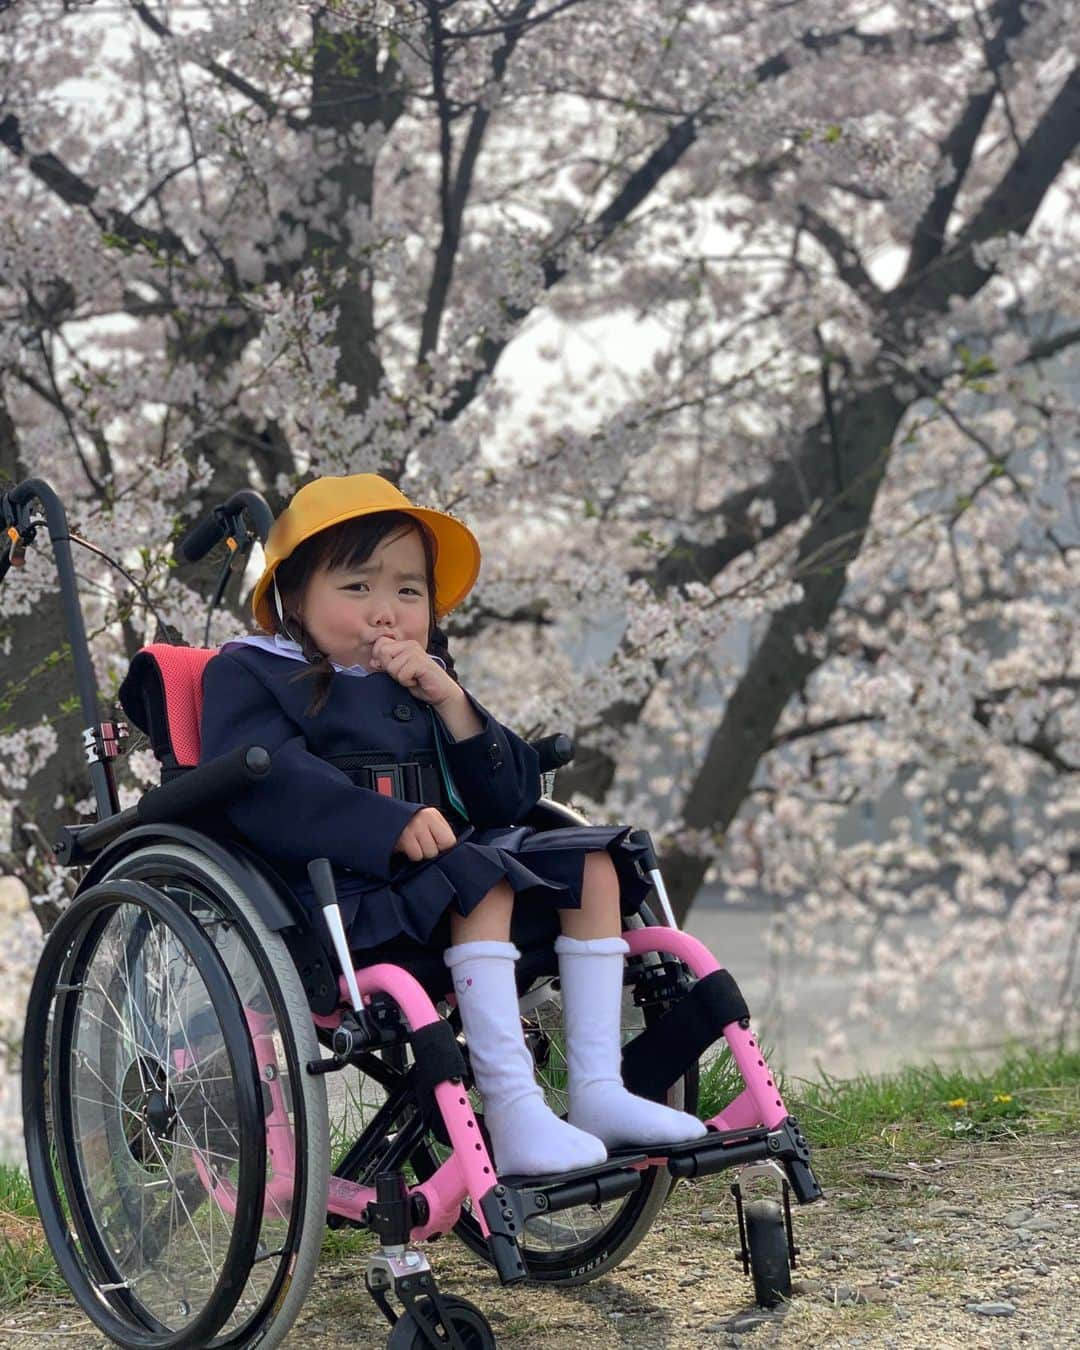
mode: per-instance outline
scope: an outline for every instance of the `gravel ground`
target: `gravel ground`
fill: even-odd
[[[493,1274],[452,1238],[428,1249],[441,1289],[471,1298],[489,1317],[502,1347],[541,1350],[697,1350],[704,1346],[785,1347],[857,1346],[920,1350],[988,1350],[1016,1346],[1055,1350],[1080,1344],[1080,1170],[1076,1138],[1028,1134],[1007,1143],[949,1144],[934,1160],[911,1163],[894,1157],[884,1166],[880,1148],[868,1159],[849,1150],[819,1151],[815,1161],[829,1200],[796,1213],[796,1234],[802,1249],[792,1302],[771,1316],[754,1311],[750,1286],[734,1259],[735,1212],[722,1176],[680,1186],[643,1243],[620,1269],[590,1284],[573,1289],[501,1288]],[[385,1345],[386,1328],[363,1289],[361,1256],[325,1258],[302,1318],[287,1341],[290,1350],[364,1350]],[[0,1347],[106,1345],[68,1301],[39,1299],[0,1313]]]

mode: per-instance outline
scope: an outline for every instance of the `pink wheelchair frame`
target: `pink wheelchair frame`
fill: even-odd
[[[409,1190],[423,1197],[427,1221],[410,1229],[409,1241],[418,1242],[450,1230],[459,1220],[463,1200],[470,1198],[485,1239],[491,1235],[481,1200],[497,1182],[495,1169],[467,1095],[460,1082],[445,1081],[436,1085],[433,1092],[454,1151],[430,1178]],[[788,1115],[778,1088],[750,1028],[733,1021],[723,1028],[724,1037],[747,1087],[706,1124],[711,1132],[735,1142],[748,1127],[778,1127]],[[264,1207],[277,1213],[289,1209],[295,1163],[294,1145],[271,1028],[276,1019],[245,1010],[260,1078],[267,1082],[272,1108],[265,1118],[270,1172],[264,1194]],[[411,1032],[442,1020],[420,982],[399,966],[383,964],[355,970],[356,980],[365,1004],[377,993],[388,994],[400,1008]],[[660,926],[626,931],[631,956],[664,952],[681,960],[698,979],[722,968],[703,943],[683,932]],[[360,1224],[365,1221],[369,1206],[376,1201],[376,1188],[331,1176],[328,1211]],[[197,1169],[215,1200],[228,1214],[235,1214],[235,1195],[227,1180],[212,1175],[205,1161],[196,1161]],[[633,1170],[666,1165],[669,1153],[628,1160]],[[331,1016],[313,1015],[316,1025],[331,1031],[341,1024],[344,1006]],[[177,1068],[184,1069],[189,1051],[175,1051]],[[346,1007],[349,993],[344,976],[339,985]]]

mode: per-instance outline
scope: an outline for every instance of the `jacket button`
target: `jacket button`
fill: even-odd
[[[411,706],[403,703],[399,703],[393,707],[392,712],[394,718],[399,721],[404,722],[412,720],[413,714],[413,710]]]

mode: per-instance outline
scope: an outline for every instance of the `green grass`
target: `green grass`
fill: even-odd
[[[886,1158],[892,1153],[915,1157],[937,1151],[948,1139],[1004,1140],[1023,1132],[1080,1133],[1080,1049],[1067,1051],[1014,1053],[996,1067],[915,1067],[879,1077],[865,1075],[843,1081],[823,1075],[819,1081],[779,1078],[788,1107],[798,1116],[814,1148],[837,1149],[849,1161]],[[26,1177],[18,1168],[0,1166],[0,1309],[38,1292],[60,1292],[64,1288],[37,1224],[32,1194]],[[743,1086],[726,1051],[702,1070],[699,1114],[715,1115]],[[328,1257],[365,1253],[374,1241],[368,1233],[348,1229],[326,1232],[323,1250]]]
[[[948,1138],[992,1139],[1032,1130],[1080,1132],[1080,1050],[1014,1053],[995,1067],[930,1065],[903,1069],[889,1075],[834,1079],[823,1073],[818,1081],[779,1077],[788,1108],[798,1116],[812,1144],[818,1147],[853,1146],[877,1140],[896,1146],[929,1146]],[[702,1115],[713,1115],[742,1088],[726,1051],[702,1073]]]
[[[59,1292],[65,1289],[37,1221],[36,1210],[29,1182],[25,1174],[17,1167],[0,1164],[0,1307],[7,1307],[36,1292]]]

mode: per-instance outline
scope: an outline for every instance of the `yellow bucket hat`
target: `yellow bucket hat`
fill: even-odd
[[[350,519],[386,511],[399,511],[414,517],[426,527],[433,544],[435,589],[434,610],[438,620],[460,603],[474,585],[480,569],[480,548],[474,535],[461,521],[441,511],[414,506],[397,487],[377,474],[360,474],[338,477],[324,476],[300,488],[272,525],[265,547],[265,567],[252,593],[252,609],[256,621],[268,634],[274,631],[270,590],[278,566],[305,540],[330,527]]]

